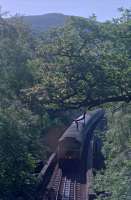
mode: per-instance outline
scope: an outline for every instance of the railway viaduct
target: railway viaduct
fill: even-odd
[[[102,122],[103,118],[99,117],[98,116],[97,123],[94,127],[91,126],[88,132],[84,147],[83,155],[82,156],[83,164],[83,168],[80,173],[73,172],[70,174],[63,174],[61,170],[58,165],[55,152],[51,155],[45,166],[44,166],[39,174],[38,179],[38,185],[36,195],[36,199],[39,200],[91,200],[95,199],[96,195],[93,191],[92,187],[93,169],[94,158],[93,157],[94,153],[93,152],[94,134],[93,134],[97,126],[97,124],[99,124]],[[76,125],[78,129],[79,124],[76,124]]]

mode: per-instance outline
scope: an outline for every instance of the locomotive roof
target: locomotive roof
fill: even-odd
[[[68,129],[67,129],[59,140],[59,142],[60,142],[65,139],[68,138],[73,138],[79,142],[82,143],[83,139],[83,136],[85,128],[88,127],[89,124],[91,119],[94,115],[102,113],[104,114],[104,111],[101,109],[97,109],[97,110],[86,113],[85,117],[85,122],[84,124],[84,119],[81,120],[80,120],[81,118],[84,116],[82,115],[78,118],[75,120],[79,120],[78,123],[78,127],[77,129],[77,125],[75,121],[73,121],[73,122]]]

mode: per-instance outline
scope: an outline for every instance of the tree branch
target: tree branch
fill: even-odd
[[[115,102],[119,102],[123,101],[126,102],[130,102],[131,100],[131,93],[129,96],[125,95],[120,96],[108,97],[107,98],[99,99],[99,98],[95,100],[90,100],[87,98],[84,100],[80,102],[77,101],[77,102],[67,104],[63,104],[62,106],[62,110],[71,109],[77,109],[81,107],[86,107],[90,108],[101,105],[107,103]]]

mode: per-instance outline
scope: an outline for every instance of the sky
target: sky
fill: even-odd
[[[99,21],[104,21],[119,16],[119,14],[117,8],[123,7],[126,8],[131,8],[131,0],[0,0],[0,6],[2,7],[2,11],[9,11],[10,15],[18,14],[25,15],[39,15],[49,13],[61,13],[69,15],[73,15],[77,16],[88,17],[92,15],[94,13]]]

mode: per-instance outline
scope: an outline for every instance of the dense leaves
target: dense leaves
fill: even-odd
[[[35,178],[33,174],[36,163],[35,162],[39,156],[38,147],[38,139],[37,118],[33,117],[29,111],[25,109],[19,107],[13,106],[6,109],[1,109],[0,112],[0,164],[1,162],[0,169],[0,186],[2,190],[0,190],[0,197],[3,199],[11,199],[13,200],[21,195],[24,199],[29,198],[27,195],[28,194],[30,195],[30,190],[33,190],[33,185],[35,182]]]
[[[103,103],[119,101],[131,101],[131,83],[130,79],[131,73],[130,45],[130,28],[131,26],[130,11],[129,11],[124,13],[121,18],[113,21],[106,22],[101,24],[93,17],[87,20],[82,18],[72,18],[68,24],[63,29],[55,30],[44,37],[43,38],[37,48],[37,58],[32,61],[31,64],[35,70],[38,76],[38,84],[33,93],[33,89],[29,91],[38,99],[45,104],[47,109],[56,109],[60,108],[64,109],[69,108],[78,108],[82,106],[90,107],[99,105]]]
[[[113,114],[108,114],[108,130],[104,138],[104,145],[103,150],[106,160],[106,170],[103,172],[98,173],[95,179],[95,189],[98,191],[104,191],[108,192],[112,195],[111,196],[104,199],[117,200],[129,200],[131,197],[131,174],[130,170],[131,166],[131,106],[126,105]]]
[[[5,19],[4,20],[1,15],[0,20],[0,199],[5,200],[13,200],[21,197],[24,199],[31,199],[36,178],[35,179],[34,172],[36,162],[39,158],[40,152],[40,148],[38,143],[39,133],[40,132],[38,119],[40,118],[34,115],[29,109],[28,106],[23,105],[19,97],[22,88],[31,87],[33,83],[33,78],[30,72],[27,67],[27,62],[32,56],[32,48],[31,37],[28,33],[29,31],[26,27],[21,21],[16,18],[13,18],[12,21]]]

